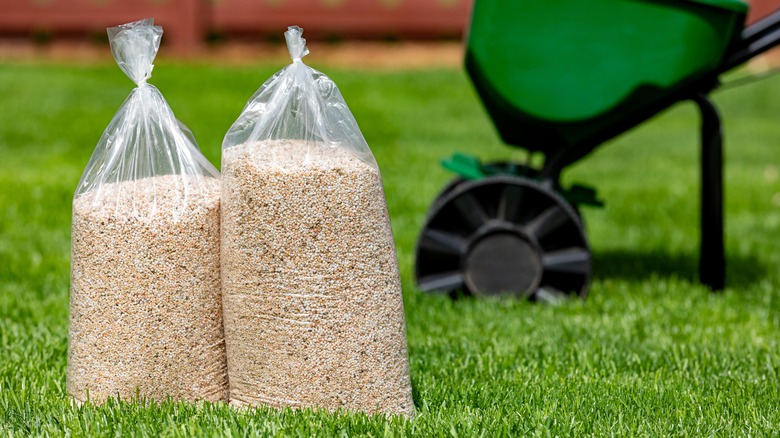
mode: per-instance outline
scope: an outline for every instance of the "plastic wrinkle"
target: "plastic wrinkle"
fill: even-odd
[[[319,299],[330,300],[334,298],[326,294],[313,293],[303,293],[283,292],[275,293],[272,291],[266,291],[264,292],[270,296],[283,296],[292,298],[313,299]],[[242,300],[260,300],[263,298],[261,296],[255,293],[235,293],[233,296]],[[299,281],[303,279],[299,277],[297,278]],[[253,286],[248,286],[246,287],[250,288]]]
[[[96,207],[104,206],[118,211],[125,194],[107,200],[101,193],[108,184],[139,180],[162,175],[181,175],[181,188],[174,217],[179,216],[186,207],[189,197],[194,193],[201,193],[206,190],[204,178],[220,178],[219,172],[200,152],[191,132],[185,125],[176,119],[171,109],[158,89],[145,81],[150,77],[162,34],[162,28],[154,25],[151,18],[107,29],[113,56],[121,70],[137,85],[119,108],[98,142],[76,190],[76,197],[88,194],[92,195],[91,204]],[[156,201],[140,207],[134,201],[129,215],[139,218],[153,218],[158,212]],[[132,184],[132,191],[126,195],[134,200],[142,196]]]
[[[313,321],[309,320],[300,321],[298,320],[271,315],[258,314],[256,317],[258,319],[263,319],[271,321],[281,321],[299,325],[304,326],[313,326]],[[301,315],[306,317],[309,315]]]
[[[314,298],[331,299],[334,298],[328,295],[313,293],[293,293],[289,292],[287,293],[283,293],[282,295],[295,298]]]
[[[276,407],[289,406],[299,406],[302,404],[300,400],[287,399],[276,397],[267,396],[255,393],[251,395],[247,394],[231,394],[231,401],[237,401],[244,404],[265,404]],[[243,382],[244,384],[248,384],[248,382]]]
[[[249,143],[271,140],[299,139],[320,147],[340,148],[348,150],[364,162],[376,168],[376,163],[368,145],[336,84],[324,74],[306,65],[300,58],[309,53],[302,35],[303,29],[292,25],[285,34],[292,63],[269,78],[250,99],[239,117],[227,133],[223,142],[223,149]],[[301,166],[309,164],[305,160]]]

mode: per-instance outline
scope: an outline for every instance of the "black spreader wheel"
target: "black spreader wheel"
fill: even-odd
[[[497,171],[506,176],[518,176],[522,178],[522,176],[534,177],[538,175],[538,171],[518,163],[503,161],[487,162],[485,166],[492,168]],[[460,176],[456,176],[447,183],[439,193],[433,202],[432,207],[429,211],[429,215],[434,211],[436,206],[460,185],[470,181]]]
[[[463,181],[452,187],[434,202],[417,244],[416,261],[416,279],[418,287],[424,291],[452,293],[458,291],[476,295],[505,295],[529,298],[533,300],[554,301],[573,295],[582,297],[586,294],[591,272],[591,256],[583,227],[577,212],[556,192],[535,181],[516,176],[494,176],[475,181]]]

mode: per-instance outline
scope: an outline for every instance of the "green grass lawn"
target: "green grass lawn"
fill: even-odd
[[[415,291],[412,274],[414,244],[428,205],[450,177],[437,162],[457,149],[491,159],[523,158],[522,152],[502,146],[463,72],[456,70],[413,72],[355,72],[322,68],[338,83],[375,154],[383,174],[403,277],[412,382],[418,415],[414,421],[350,414],[261,410],[238,413],[223,405],[195,407],[191,405],[70,407],[65,391],[68,310],[70,205],[74,189],[99,136],[133,85],[114,65],[72,66],[0,64],[0,433],[11,435],[294,435],[412,435],[431,436],[562,435],[775,435],[780,433],[780,127],[780,80],[774,79],[717,94],[726,126],[726,215],[729,289],[714,295],[696,283],[698,236],[698,117],[691,104],[679,106],[613,142],[565,172],[564,181],[595,185],[608,206],[584,211],[594,258],[594,277],[588,298],[550,306],[511,301],[464,299],[456,301]],[[179,118],[192,129],[207,158],[219,164],[221,138],[255,89],[280,66],[228,67],[161,62],[152,76]]]

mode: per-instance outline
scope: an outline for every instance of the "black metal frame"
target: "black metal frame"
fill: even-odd
[[[562,169],[587,155],[605,142],[635,127],[678,102],[690,100],[697,104],[701,115],[701,232],[699,273],[701,282],[713,290],[722,290],[725,286],[725,258],[723,222],[723,183],[722,125],[717,109],[708,95],[720,85],[719,75],[780,44],[780,9],[772,14],[744,29],[739,40],[731,46],[719,67],[692,84],[671,94],[664,99],[638,112],[621,123],[613,125],[573,147],[563,148],[545,156],[545,161],[540,173],[540,179],[557,186]]]
[[[723,212],[723,165],[722,142],[722,124],[717,109],[706,93],[698,93],[692,99],[698,106],[701,116],[701,161],[700,254],[699,274],[701,283],[714,290],[722,290],[725,286],[725,258]]]
[[[729,51],[730,54],[722,64],[720,71],[724,72],[740,65],[754,57],[776,46],[780,40],[780,10],[778,10],[755,23],[742,31],[741,38]]]

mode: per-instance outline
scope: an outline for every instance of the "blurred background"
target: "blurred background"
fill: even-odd
[[[146,17],[152,17],[167,30],[164,42],[173,53],[192,54],[216,43],[252,39],[279,41],[281,33],[288,25],[296,24],[304,28],[310,37],[335,42],[350,39],[395,41],[400,40],[457,40],[462,38],[470,12],[472,0],[135,0],[0,0],[0,38],[6,44],[10,42],[44,44],[58,42],[100,42],[105,40],[105,28]],[[780,0],[750,0],[751,10],[747,21],[752,22],[780,6]]]
[[[286,56],[282,46],[284,29],[293,24],[303,27],[310,43],[322,44],[336,51],[327,52],[328,63],[388,67],[401,62],[400,67],[431,66],[457,66],[461,64],[460,42],[464,36],[473,0],[0,0],[0,60],[47,59],[77,60],[109,58],[105,28],[151,16],[166,30],[160,57],[204,58],[217,57],[234,63],[271,55]],[[780,7],[780,0],[750,0],[749,24]],[[770,56],[761,60],[778,58]]]
[[[17,38],[43,42],[65,39],[102,39],[107,27],[152,15],[166,30],[166,44],[179,53],[191,52],[203,48],[205,43],[246,37],[279,39],[280,31],[293,23],[304,27],[309,35],[334,41],[351,38],[393,39],[410,38],[460,38],[471,7],[471,0],[188,0],[1,0],[0,5],[0,32],[3,38]]]

